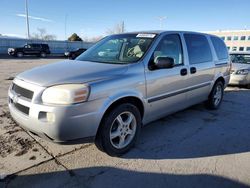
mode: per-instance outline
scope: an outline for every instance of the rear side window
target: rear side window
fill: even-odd
[[[228,51],[223,41],[220,39],[216,37],[211,37],[211,40],[215,49],[216,53],[217,56],[219,60],[227,59],[228,57]]]
[[[184,37],[186,42],[189,58],[190,65],[191,64],[195,64],[207,62],[212,61],[212,55],[210,47],[207,39],[204,35],[194,34],[184,34]]]

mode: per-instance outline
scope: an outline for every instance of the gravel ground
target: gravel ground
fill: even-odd
[[[148,125],[143,128],[141,138],[136,147],[122,157],[110,157],[100,151],[92,144],[68,145],[64,146],[55,144],[30,135],[16,124],[11,118],[7,106],[7,90],[14,76],[18,73],[33,67],[58,61],[64,59],[37,59],[33,58],[13,59],[0,59],[0,187],[125,187],[226,187],[250,187],[250,90],[234,87],[227,88],[221,109],[214,111],[207,111],[202,104],[197,105],[159,120]]]

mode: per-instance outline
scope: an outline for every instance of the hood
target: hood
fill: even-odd
[[[109,78],[120,75],[126,72],[128,68],[128,65],[112,64],[99,63],[84,61],[76,61],[69,60],[61,62],[46,65],[34,68],[17,75],[17,78],[31,83],[45,87],[53,85],[72,83],[85,83]]]
[[[250,69],[250,64],[236,63],[232,63],[232,70],[235,71],[241,69]]]

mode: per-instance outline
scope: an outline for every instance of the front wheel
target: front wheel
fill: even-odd
[[[127,152],[131,148],[133,147],[139,135],[141,128],[141,116],[139,111],[137,107],[133,105],[128,103],[129,104],[123,104],[113,109],[110,113],[105,116],[103,120],[95,142],[97,147],[111,156],[118,156]]]
[[[211,92],[207,101],[207,107],[210,109],[218,109],[222,101],[224,93],[224,86],[222,82],[221,81],[217,81],[213,87],[212,91]]]

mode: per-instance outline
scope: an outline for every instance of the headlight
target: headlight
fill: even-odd
[[[70,53],[69,52],[65,52],[65,56],[69,56]]]
[[[45,90],[42,95],[42,99],[43,103],[52,104],[60,104],[64,105],[80,103],[86,101],[88,98],[90,91],[89,86],[84,84],[66,84],[64,85],[59,85],[50,87],[46,89]]]
[[[250,72],[249,71],[248,69],[241,69],[239,70],[238,71],[237,69],[236,74],[241,75],[246,75]]]

